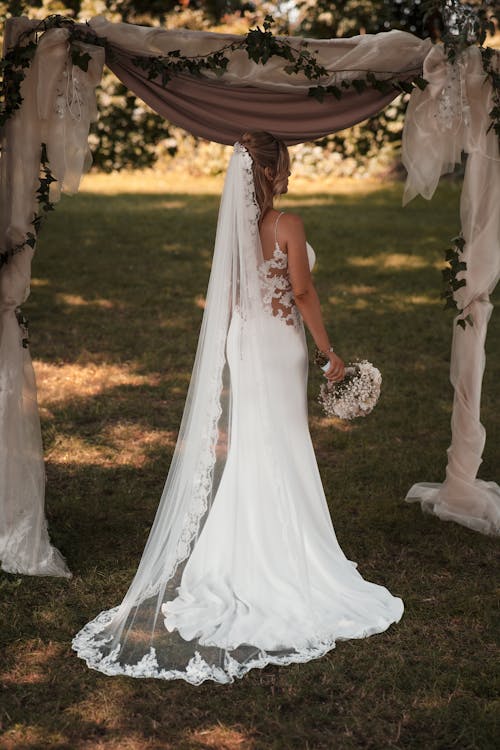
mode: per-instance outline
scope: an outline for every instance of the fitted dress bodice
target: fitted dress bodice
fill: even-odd
[[[264,308],[273,315],[283,320],[288,325],[299,325],[301,321],[300,315],[297,309],[288,272],[288,255],[281,248],[276,239],[273,255],[262,263],[259,270],[263,295]],[[306,246],[310,271],[314,267],[316,256],[312,247],[307,241]]]

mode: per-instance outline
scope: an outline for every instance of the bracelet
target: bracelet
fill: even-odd
[[[314,354],[314,362],[321,367],[325,365],[329,360],[329,354],[334,352],[334,348],[330,346],[326,351],[320,350],[317,346]]]

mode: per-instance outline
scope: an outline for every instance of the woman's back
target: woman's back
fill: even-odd
[[[263,257],[265,261],[271,259],[275,251],[277,241],[281,250],[286,252],[286,243],[283,236],[280,243],[278,240],[278,232],[281,219],[284,213],[273,209],[268,211],[261,223],[259,231],[261,241]]]

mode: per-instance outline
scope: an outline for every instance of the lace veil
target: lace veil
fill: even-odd
[[[251,155],[237,142],[227,172],[220,208],[212,267],[195,361],[176,447],[155,520],[135,577],[121,605],[103,612],[78,633],[72,646],[89,666],[108,674],[125,674],[138,677],[181,678],[196,685],[205,679],[228,682],[252,668],[271,662],[298,661],[285,654],[266,654],[251,646],[242,645],[230,652],[220,648],[204,646],[196,640],[184,641],[176,631],[168,632],[161,606],[174,598],[187,560],[210,512],[231,446],[231,433],[238,429],[233,408],[241,367],[250,368],[256,379],[258,396],[254,405],[259,427],[259,438],[272,445],[265,368],[261,359],[259,330],[265,310],[266,292],[262,284],[263,257],[258,228],[259,210],[255,197]],[[237,365],[228,366],[229,338],[233,349],[238,346]],[[244,335],[249,326],[253,335]]]

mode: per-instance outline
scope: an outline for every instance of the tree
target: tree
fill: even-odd
[[[364,33],[377,33],[394,29],[400,29],[422,36],[428,36],[424,20],[428,4],[425,0],[340,0],[333,2],[326,0],[302,0],[298,4],[300,15],[299,31],[320,38],[347,37]]]

